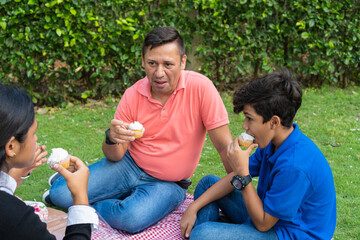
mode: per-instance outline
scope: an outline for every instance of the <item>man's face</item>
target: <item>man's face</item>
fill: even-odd
[[[269,144],[273,137],[273,134],[271,130],[271,126],[270,121],[263,123],[263,117],[260,115],[256,113],[255,109],[251,106],[247,104],[245,104],[243,109],[243,113],[245,117],[245,119],[242,127],[247,133],[251,135],[255,138],[254,142],[257,143],[259,148],[265,148]]]
[[[177,42],[171,42],[160,46],[155,47],[152,49],[150,49],[150,45],[142,59],[142,66],[144,67],[146,74],[151,86],[151,92],[154,99],[166,100],[172,93],[176,88],[179,81],[181,70],[185,70],[186,58],[185,54],[181,60],[180,57],[180,52],[176,43]]]

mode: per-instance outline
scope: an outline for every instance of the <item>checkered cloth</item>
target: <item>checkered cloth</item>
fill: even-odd
[[[180,229],[179,223],[183,214],[189,205],[193,200],[193,194],[187,194],[185,201],[175,210],[167,215],[166,217],[156,224],[137,234],[132,235],[128,233],[114,229],[105,223],[100,221],[98,229],[92,233],[92,240],[111,240],[126,239],[145,240],[149,239],[154,240],[154,239],[159,240],[183,240]]]
[[[193,200],[193,194],[187,194],[185,201],[175,210],[167,215],[167,216],[155,225],[146,229],[144,231],[134,235],[129,234],[125,232],[114,229],[100,220],[99,226],[97,230],[92,233],[92,240],[116,240],[120,239],[137,240],[184,240],[181,235],[179,223],[183,214],[187,208]],[[333,238],[330,240],[334,240]]]

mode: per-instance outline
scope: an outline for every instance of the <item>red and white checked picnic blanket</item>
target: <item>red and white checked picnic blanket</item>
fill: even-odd
[[[92,240],[116,240],[121,239],[150,240],[183,240],[180,229],[179,223],[183,214],[189,205],[193,200],[193,194],[187,194],[185,201],[175,210],[167,215],[166,217],[156,224],[152,226],[137,234],[132,235],[122,231],[117,230],[112,228],[108,225],[101,221],[97,230],[92,233]]]

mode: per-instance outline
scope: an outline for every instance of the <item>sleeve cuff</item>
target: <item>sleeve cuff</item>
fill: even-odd
[[[95,230],[98,228],[99,220],[98,216],[96,212],[92,207],[84,205],[74,205],[76,206],[71,206],[68,210],[68,215],[67,226],[78,224],[91,224],[91,228],[93,232]]]

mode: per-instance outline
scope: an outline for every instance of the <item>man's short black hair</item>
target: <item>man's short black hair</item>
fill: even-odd
[[[168,43],[176,41],[181,59],[185,54],[185,48],[183,38],[175,28],[170,26],[166,26],[168,27],[160,27],[156,28],[147,34],[143,43],[142,50],[142,51],[143,57],[150,45],[150,49]]]
[[[245,104],[248,104],[253,107],[257,114],[262,115],[264,123],[270,120],[275,115],[281,119],[281,124],[286,127],[291,127],[294,118],[297,111],[300,107],[302,102],[302,89],[300,85],[296,80],[290,71],[285,68],[279,70],[260,78],[254,80],[235,91],[233,97],[234,113],[240,113],[243,109]]]

